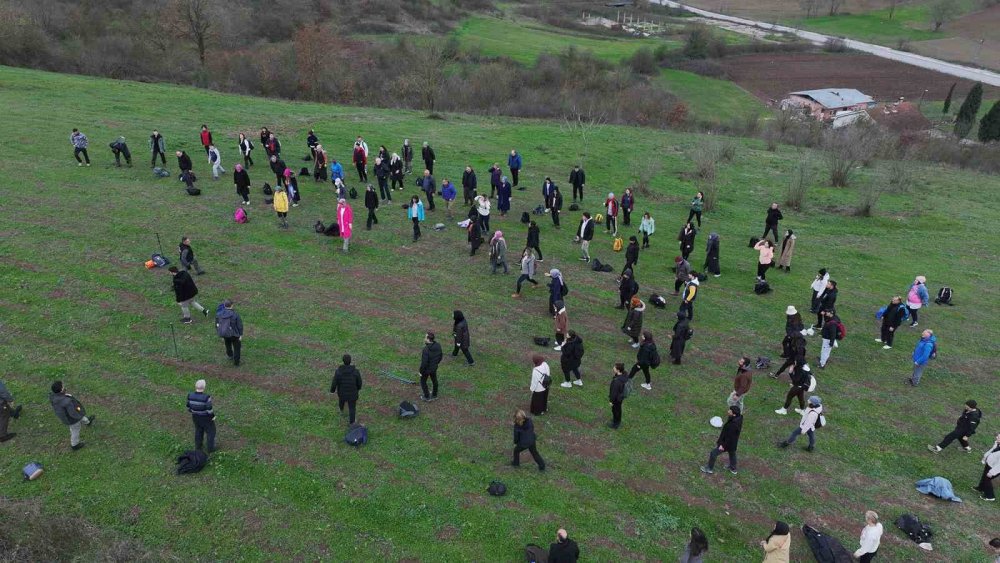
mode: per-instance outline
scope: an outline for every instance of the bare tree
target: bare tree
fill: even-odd
[[[930,6],[929,12],[933,31],[937,31],[945,24],[956,18],[958,8],[954,0],[938,0]]]
[[[579,135],[581,143],[581,152],[580,165],[584,168],[586,159],[589,155],[589,142],[593,132],[607,121],[606,112],[597,109],[592,99],[585,107],[574,104],[570,110],[570,115],[566,116],[560,127],[566,133]]]
[[[819,0],[799,0],[799,5],[802,10],[806,12],[806,17],[809,18],[813,17],[817,15],[819,10],[820,4]]]
[[[828,6],[828,15],[833,16],[837,15],[840,9],[843,5],[845,0],[827,0]]]
[[[219,14],[217,5],[214,0],[172,0],[167,12],[174,15],[166,21],[172,32],[179,37],[187,39],[193,43],[197,50],[201,66],[205,67],[207,44],[214,36],[215,31],[214,20]]]
[[[856,169],[864,163],[874,158],[879,152],[879,131],[877,125],[860,123],[838,129],[829,129],[824,132],[822,146],[825,151],[829,167],[829,179],[832,187],[846,187],[849,183],[852,175]]]

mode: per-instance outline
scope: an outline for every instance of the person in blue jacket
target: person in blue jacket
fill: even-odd
[[[457,196],[457,190],[453,184],[446,178],[444,178],[441,187],[441,195],[446,205],[446,212],[449,219],[453,218],[453,203]]]
[[[342,165],[335,159],[332,159],[332,162],[329,167],[331,176],[331,182],[335,183],[338,178],[343,182],[344,177],[344,173]]]
[[[511,173],[512,183],[514,187],[518,186],[519,171],[522,167],[522,157],[517,151],[512,149],[509,157],[508,158],[508,167]]]
[[[558,311],[554,304],[559,301],[563,301],[565,296],[563,289],[565,282],[559,269],[551,269],[549,273],[545,274],[546,276],[551,278],[551,282],[547,283],[550,290],[549,303],[549,313],[555,315]]]
[[[937,351],[936,342],[936,336],[934,336],[933,331],[928,329],[923,331],[920,341],[917,344],[912,355],[914,366],[912,376],[905,381],[913,386],[919,385],[923,372],[930,360],[936,358]]]
[[[511,183],[506,176],[502,176],[497,190],[498,206],[501,216],[504,217],[510,209],[512,193],[512,187]]]
[[[407,207],[407,216],[412,221],[413,227],[413,242],[416,242],[421,237],[421,233],[419,223],[425,220],[425,215],[424,206],[418,196],[412,196],[409,204]]]

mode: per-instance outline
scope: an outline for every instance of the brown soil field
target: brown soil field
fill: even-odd
[[[702,9],[734,16],[753,18],[761,21],[772,22],[780,19],[804,17],[805,13],[797,1],[789,0],[680,0],[685,4]],[[885,0],[846,0],[839,13],[859,13],[885,7]],[[825,16],[825,11],[820,13]]]
[[[766,102],[773,99],[779,100],[791,91],[837,87],[857,89],[881,101],[895,100],[901,97],[916,101],[926,89],[923,100],[944,100],[952,83],[958,82],[957,92],[966,92],[971,86],[971,82],[940,73],[870,55],[857,54],[796,53],[763,53],[723,59],[721,63],[729,79]],[[1000,98],[1000,88],[986,86],[983,97],[990,99]]]
[[[943,39],[911,43],[910,48],[913,52],[923,55],[944,60],[976,65],[994,70],[1000,70],[1000,40],[994,39],[986,39],[981,46],[978,40],[974,40],[967,37],[952,37]]]

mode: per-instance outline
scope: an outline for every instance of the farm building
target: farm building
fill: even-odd
[[[830,88],[824,89],[793,92],[781,101],[781,110],[800,108],[815,119],[823,121],[832,121],[838,112],[864,110],[874,106],[875,102],[873,98],[855,89],[843,88]]]

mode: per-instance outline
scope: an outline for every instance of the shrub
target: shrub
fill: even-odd
[[[845,52],[848,50],[844,39],[837,37],[829,37],[823,45],[823,50],[832,53],[840,53]]]
[[[872,158],[877,151],[877,145],[879,133],[877,126],[866,124],[857,124],[839,129],[832,129],[825,131],[822,137],[822,146],[826,153],[826,157],[829,164],[829,180],[832,187],[844,187],[848,185],[853,171],[862,163]]]
[[[696,59],[703,59],[708,57],[709,53],[709,45],[713,38],[713,34],[709,28],[703,25],[694,25],[687,28],[687,37],[682,51],[685,57]]]
[[[869,217],[873,214],[876,206],[882,194],[883,190],[875,181],[868,181],[863,184],[859,190],[858,195],[858,201],[854,209],[854,214],[858,216]]]
[[[645,47],[634,52],[632,56],[626,62],[634,73],[645,75],[653,75],[657,73],[658,69],[655,57],[652,51],[649,48]]]
[[[957,114],[954,129],[955,136],[961,139],[966,137],[971,130],[981,105],[982,99],[983,87],[981,82],[977,82],[970,90],[959,110]]]
[[[786,188],[784,201],[785,205],[795,210],[801,210],[806,198],[810,180],[809,176],[808,169],[805,163],[800,161],[798,166]]]
[[[717,148],[714,143],[706,142],[702,142],[691,156],[695,166],[694,174],[697,179],[708,182],[714,182],[716,175],[716,169],[719,158]]]
[[[704,180],[697,183],[700,191],[704,193],[703,210],[707,212],[715,209],[718,201],[719,191],[718,183],[714,180]]]
[[[978,137],[980,141],[985,143],[989,142],[1000,141],[1000,101],[996,101],[989,111],[985,114],[980,122],[978,133]]]
[[[907,193],[912,187],[914,180],[911,163],[901,160],[893,160],[887,162],[884,168],[884,172],[886,191],[890,193]]]

